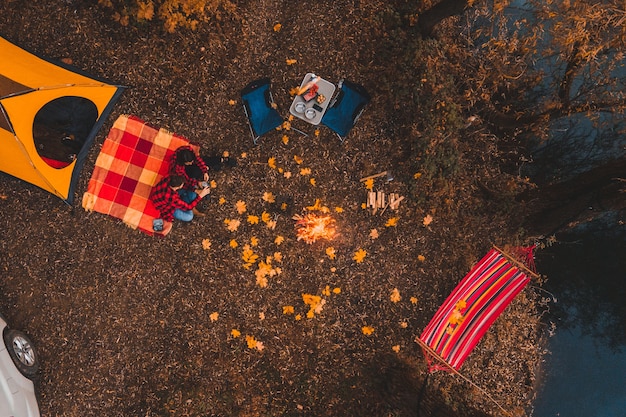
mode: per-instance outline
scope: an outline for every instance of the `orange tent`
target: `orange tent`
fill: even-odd
[[[73,196],[78,177],[94,138],[124,88],[90,76],[61,63],[55,63],[30,53],[0,37],[0,171],[24,180],[58,196],[70,205],[73,201]]]

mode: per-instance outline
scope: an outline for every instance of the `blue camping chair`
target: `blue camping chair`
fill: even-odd
[[[270,89],[271,82],[269,78],[263,78],[252,82],[242,89],[241,94],[244,109],[254,144],[256,145],[259,138],[282,124],[284,119],[275,108],[274,101]],[[292,127],[292,129],[305,136],[309,136],[303,132]]]
[[[338,84],[338,90],[321,120],[321,124],[327,127],[336,133],[342,143],[356,123],[361,115],[366,105],[370,102],[371,98],[363,86],[346,80],[341,80]]]

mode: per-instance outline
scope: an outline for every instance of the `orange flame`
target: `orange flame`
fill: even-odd
[[[320,215],[312,213],[309,213],[303,216],[297,215],[292,218],[296,221],[296,230],[297,240],[304,240],[307,244],[311,244],[320,239],[332,240],[336,236],[335,221],[330,215]]]

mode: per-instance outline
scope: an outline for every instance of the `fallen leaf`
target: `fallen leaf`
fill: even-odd
[[[220,197],[219,201],[218,202],[219,205],[222,205],[226,203],[226,199],[224,197]]]
[[[274,243],[277,245],[279,245],[284,242],[284,237],[279,235],[275,238]]]
[[[335,294],[339,294],[341,293],[341,289],[338,287],[336,287],[331,291]]]
[[[333,247],[328,247],[325,252],[326,252],[327,256],[331,259],[336,259],[336,255],[335,250]]]
[[[203,249],[208,251],[210,249],[211,245],[211,241],[208,239],[203,239],[202,241],[202,245]]]
[[[245,202],[239,199],[235,205],[235,207],[238,213],[241,214],[245,213],[247,211],[247,207]]]
[[[256,348],[257,342],[253,336],[246,335],[245,337],[247,344],[248,348],[252,349]]]
[[[309,168],[302,168],[300,171],[300,175],[304,176],[312,174],[311,173],[311,169]]]
[[[270,157],[268,160],[268,165],[271,169],[275,169],[277,168],[276,163],[276,158],[274,157]]]
[[[335,207],[335,212],[340,213],[342,213],[344,211],[343,208],[339,207]]]
[[[322,292],[322,295],[329,296],[330,296],[331,292],[330,293],[330,288],[327,284]]]
[[[405,321],[401,321],[399,324],[401,328],[406,328],[408,327],[408,323]]]
[[[310,182],[311,185],[316,186],[316,182],[315,178],[310,178],[309,182]]]
[[[292,306],[283,306],[283,314],[287,315],[290,314],[294,314],[294,307]]]
[[[362,329],[362,333],[365,335],[371,335],[376,330],[372,327],[368,326],[363,326]]]
[[[238,244],[236,240],[235,239],[231,239],[233,240],[230,240],[229,245],[232,248],[237,248],[238,246]]]
[[[420,254],[417,258],[420,263],[423,263],[425,260],[425,256]]]
[[[219,314],[218,312],[214,312],[209,315],[210,319],[210,320],[214,322],[218,320]]]
[[[286,59],[286,64],[289,65],[293,65],[297,63],[297,60],[295,59]]]
[[[275,32],[279,32],[281,30],[282,26],[280,23],[276,23],[273,27],[273,29]]]
[[[393,351],[397,353],[400,351],[400,345],[394,345],[392,348]]]
[[[416,297],[412,297],[411,296],[410,301],[412,304],[417,304],[418,300]]]
[[[283,144],[287,145],[289,142],[289,137],[287,135],[283,135],[282,138],[282,140]]]
[[[232,106],[236,104],[235,100],[232,99],[228,101],[228,104]]]
[[[303,158],[297,155],[294,155],[294,161],[299,165],[303,162]]]
[[[370,178],[370,179],[365,180],[364,184],[366,189],[371,190],[369,191],[373,190],[374,183],[374,179]]]
[[[264,312],[260,312],[259,314],[259,318],[260,320],[264,320],[265,318],[265,314]]]
[[[240,331],[239,331],[236,329],[232,329],[231,332],[231,336],[232,334],[233,338],[237,338],[241,335]]]
[[[284,175],[284,177],[288,179],[291,178],[292,175],[291,172],[287,171],[285,171],[283,175]]]
[[[259,222],[259,217],[255,215],[248,215],[247,220],[249,224],[258,224]]]
[[[390,300],[395,303],[399,302],[401,300],[401,296],[399,290],[396,288],[394,288],[391,293],[390,296]]]
[[[424,227],[425,226],[427,226],[431,224],[433,220],[433,218],[430,214],[426,216],[425,216],[423,220]]]
[[[393,217],[388,219],[385,225],[385,227],[396,227],[397,225],[398,219],[397,217]]]
[[[360,249],[356,251],[352,259],[356,261],[356,263],[362,263],[367,254],[367,253],[364,249],[360,248]]]
[[[378,233],[377,229],[371,229],[369,235],[371,239],[377,239],[379,237],[379,233]]]
[[[258,238],[254,236],[253,235],[250,239],[251,245],[253,247],[257,246],[259,242]]]

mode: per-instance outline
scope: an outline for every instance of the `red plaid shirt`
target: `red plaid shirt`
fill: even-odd
[[[195,156],[195,160],[193,164],[197,165],[202,172],[204,174],[208,172],[208,168],[204,161],[196,154],[190,146],[182,146],[177,148],[171,158],[170,165],[170,175],[177,175],[183,177],[185,180],[184,188],[192,190],[199,188],[199,183],[203,180],[198,180],[194,178],[189,177],[185,169],[185,165],[181,165],[177,163],[177,156],[180,151],[185,150],[189,150],[193,152]]]
[[[163,219],[169,221],[173,221],[174,219],[173,212],[177,209],[188,211],[193,209],[201,199],[200,195],[190,203],[185,202],[180,196],[177,191],[172,189],[169,184],[169,177],[165,177],[151,190],[150,199],[154,205],[160,212]]]

